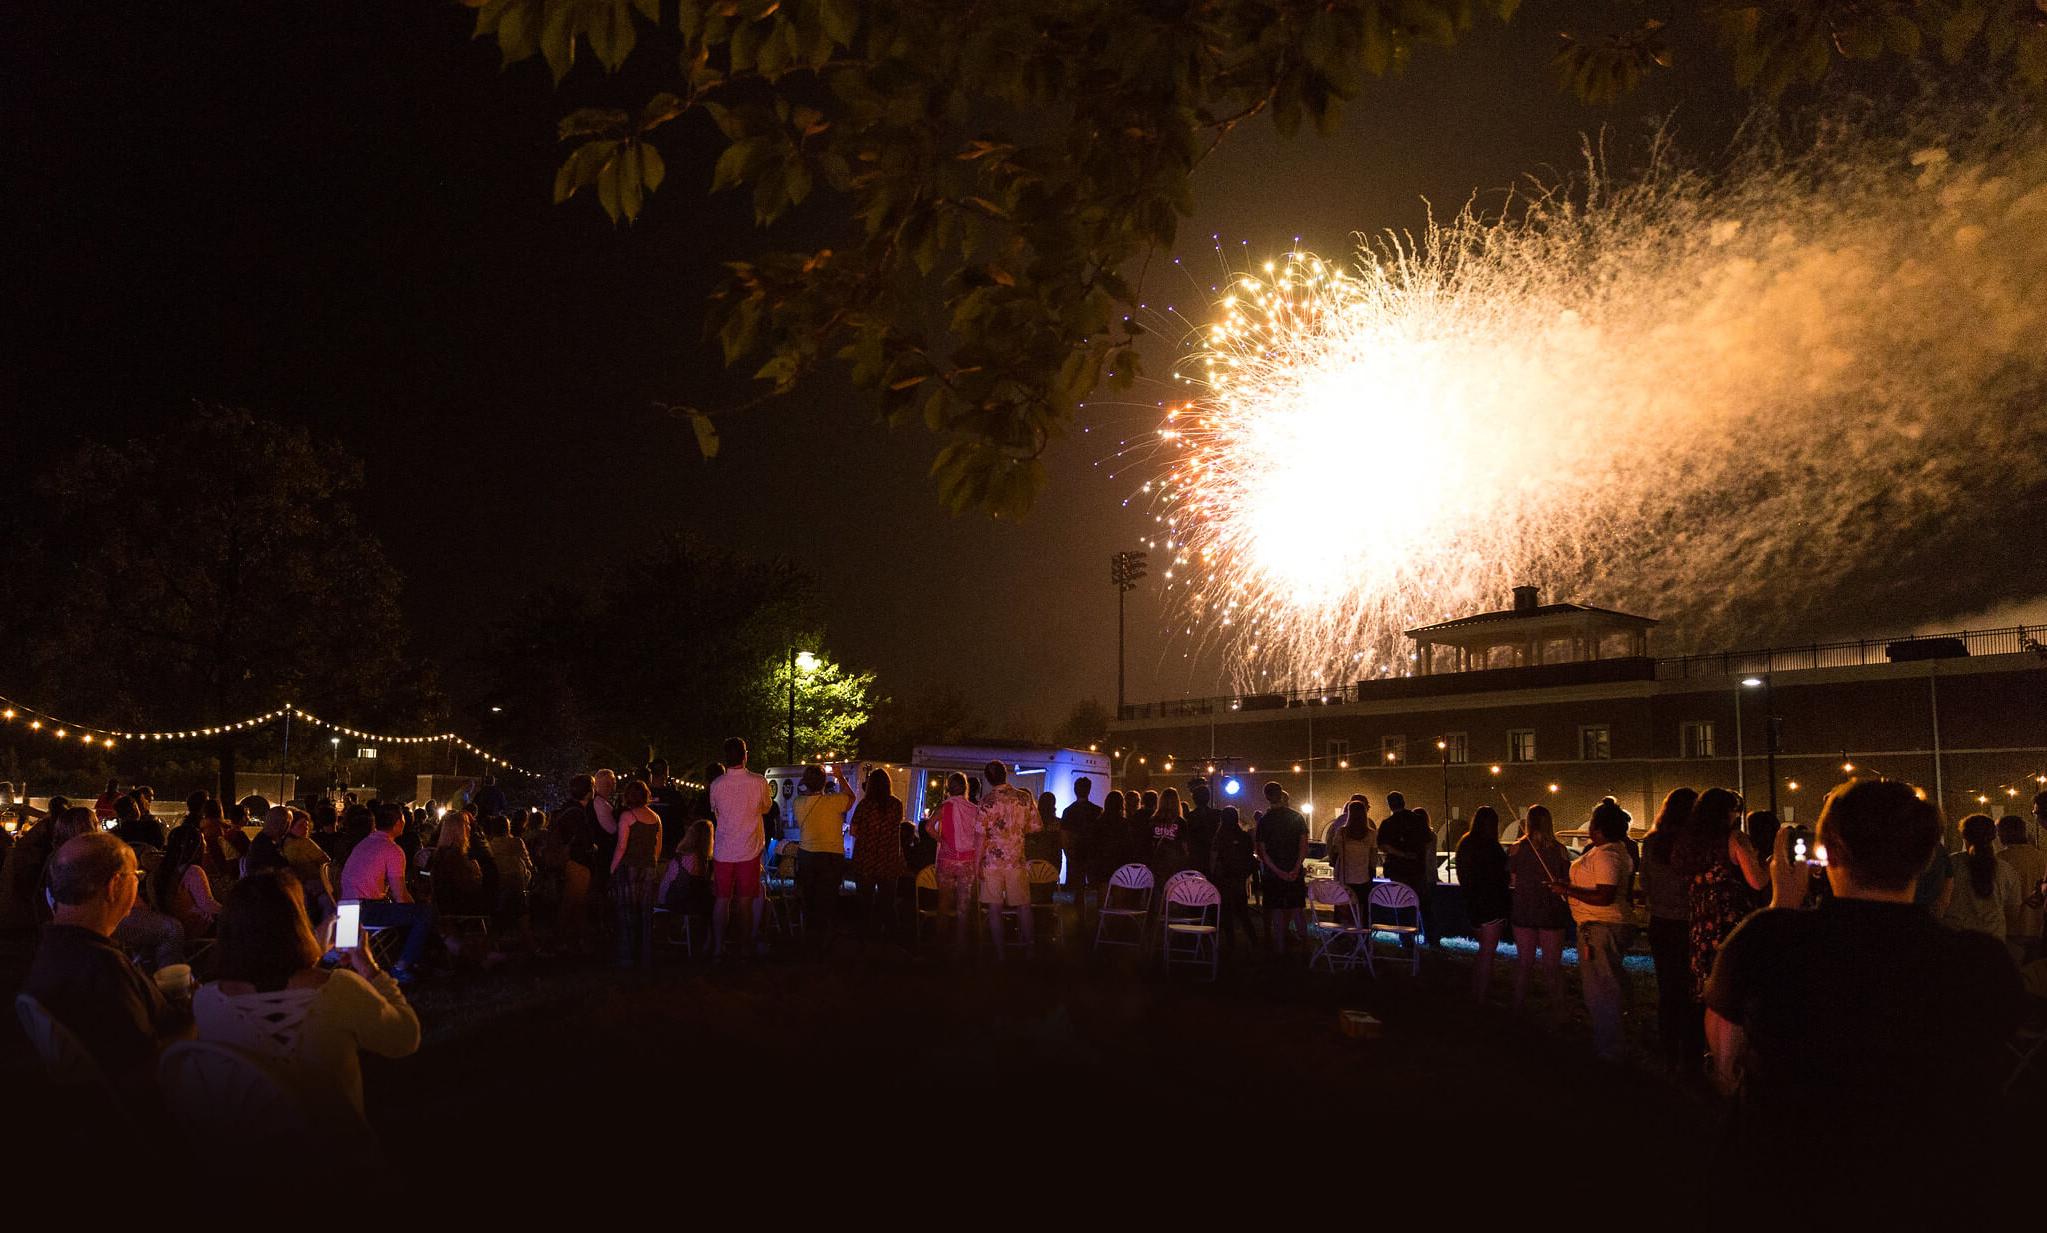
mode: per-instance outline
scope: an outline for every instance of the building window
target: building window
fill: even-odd
[[[1682,726],[1682,756],[1686,758],[1711,758],[1715,756],[1714,724],[1710,721],[1687,721]]]
[[[1451,764],[1463,764],[1469,762],[1467,734],[1459,732],[1444,734],[1440,739],[1443,744],[1442,753],[1444,760]]]
[[[1407,760],[1406,737],[1402,735],[1382,737],[1381,748],[1381,761],[1388,764],[1404,764]]]
[[[1611,758],[1610,737],[1610,727],[1606,725],[1585,725],[1579,727],[1580,758],[1584,760],[1606,760]]]
[[[1508,734],[1508,761],[1519,763],[1527,763],[1536,761],[1535,730],[1510,730]]]
[[[1330,765],[1341,768],[1347,768],[1350,751],[1350,742],[1346,739],[1331,739],[1326,742],[1326,756]]]

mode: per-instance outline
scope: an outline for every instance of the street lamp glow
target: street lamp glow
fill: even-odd
[[[1492,764],[1489,769],[1492,775],[1497,776],[1502,773],[1502,767],[1497,764]]]
[[[1560,792],[1560,784],[1552,782],[1548,786],[1548,791],[1553,794]]]
[[[807,651],[801,651],[794,657],[794,663],[797,669],[806,673],[814,671],[818,668],[820,661],[816,655]]]
[[[1742,679],[1740,684],[1746,687],[1760,687],[1763,683],[1761,678],[1751,676]]]

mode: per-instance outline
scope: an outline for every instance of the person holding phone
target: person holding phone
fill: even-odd
[[[196,993],[192,1009],[199,1037],[247,1051],[281,1066],[308,1102],[314,1125],[323,1128],[360,1124],[364,1109],[359,1053],[365,1051],[388,1057],[405,1057],[420,1046],[420,1023],[395,979],[381,970],[368,946],[356,945],[342,951],[346,966],[330,969],[321,966],[322,953],[305,912],[302,883],[286,871],[254,875],[237,882],[220,917],[215,979]]]

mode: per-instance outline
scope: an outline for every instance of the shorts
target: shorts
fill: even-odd
[[[731,862],[713,860],[713,893],[717,899],[756,898],[761,894],[760,862],[757,858],[752,860]]]
[[[983,905],[1001,905],[1013,907],[1028,907],[1030,903],[1028,878],[1025,867],[1018,865],[989,865],[982,868],[980,884],[980,899]]]
[[[1308,897],[1305,879],[1287,880],[1268,874],[1263,881],[1262,905],[1266,910],[1277,911],[1304,909]]]

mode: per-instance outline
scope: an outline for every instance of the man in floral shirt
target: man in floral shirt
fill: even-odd
[[[1034,945],[1034,934],[1025,856],[1025,837],[1043,827],[1035,800],[1027,791],[1006,783],[1007,767],[999,761],[990,761],[984,769],[984,790],[981,797],[979,818],[982,841],[980,878],[982,902],[986,910],[997,961],[1004,958],[1002,912],[1004,905],[1017,908],[1020,931],[1027,951]]]

